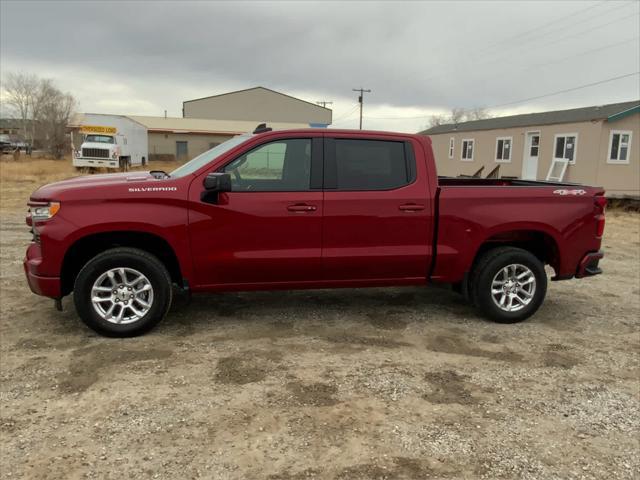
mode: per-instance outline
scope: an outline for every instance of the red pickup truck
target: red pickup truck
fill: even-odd
[[[490,319],[506,323],[518,322],[532,315],[544,301],[547,285],[546,264],[553,268],[555,281],[598,274],[606,199],[602,188],[521,180],[438,178],[429,137],[418,135],[364,131],[313,129],[273,131],[261,125],[254,133],[237,136],[197,157],[168,174],[160,171],[84,176],[46,185],[31,194],[27,224],[32,227],[33,239],[27,250],[24,267],[30,288],[34,293],[54,298],[59,308],[61,298],[73,292],[76,310],[86,325],[107,336],[132,336],[148,331],[165,316],[171,304],[174,285],[190,292],[248,290],[450,284]]]

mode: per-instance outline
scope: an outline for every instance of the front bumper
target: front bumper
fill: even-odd
[[[44,296],[54,298],[61,298],[61,281],[59,277],[51,277],[38,275],[37,272],[42,260],[41,256],[37,256],[36,252],[40,250],[33,244],[27,251],[27,254],[23,262],[23,266],[29,287],[33,293]]]
[[[99,159],[80,157],[73,157],[73,167],[93,167],[97,168],[101,167],[110,168],[118,168],[119,164],[118,160],[110,159]]]
[[[599,266],[599,261],[604,257],[604,252],[601,250],[597,252],[593,252],[586,254],[580,262],[577,269],[575,277],[580,278],[597,275],[602,273],[602,269]]]

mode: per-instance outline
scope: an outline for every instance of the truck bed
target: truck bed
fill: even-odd
[[[435,201],[436,230],[434,240],[435,264],[432,270],[432,281],[456,282],[454,272],[465,271],[473,262],[473,256],[484,243],[499,242],[524,243],[532,250],[541,249],[556,252],[547,262],[555,269],[556,279],[570,278],[575,274],[577,265],[586,253],[598,250],[601,241],[595,236],[594,197],[605,194],[602,188],[569,183],[524,180],[439,177]]]
[[[523,186],[527,187],[538,186],[580,186],[580,184],[565,182],[535,181],[537,180],[508,179],[506,178],[501,179],[479,178],[449,177],[445,176],[438,176],[438,186]]]

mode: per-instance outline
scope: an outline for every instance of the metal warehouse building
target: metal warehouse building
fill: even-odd
[[[191,100],[183,102],[183,118],[190,118],[245,121],[249,120],[259,123],[266,122],[297,123],[320,128],[329,126],[332,121],[332,110],[273,90],[258,86],[253,88]]]
[[[332,113],[330,109],[262,87],[256,87],[248,89],[183,102],[183,117],[163,117],[130,115],[124,116],[145,127],[147,132],[149,160],[173,160],[186,161],[236,135],[253,131],[259,123],[265,123],[275,130],[307,128],[311,127],[322,128],[331,124]],[[68,126],[72,132],[87,124],[111,126],[112,118],[121,116],[94,114],[78,114]]]
[[[239,134],[253,131],[258,126],[258,121],[237,121],[188,118],[156,117],[150,116],[131,116],[129,117],[147,128],[150,160],[173,160],[186,161]],[[308,128],[309,124],[297,123],[279,123],[269,122],[269,126],[276,130],[304,128]]]

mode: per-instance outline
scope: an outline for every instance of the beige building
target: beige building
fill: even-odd
[[[640,101],[565,110],[494,118],[433,127],[420,133],[431,137],[439,175],[451,176],[475,174],[482,166],[484,176],[498,166],[500,177],[512,177],[537,180],[545,180],[554,159],[567,159],[568,163],[563,181],[567,181],[604,187],[610,197],[640,197]]]
[[[190,118],[161,117],[147,116],[128,116],[147,128],[150,160],[171,160],[176,159],[182,161],[188,160],[239,134],[251,132],[257,127],[258,123],[254,121],[232,121]],[[269,123],[269,127],[275,130],[308,128],[308,124],[298,123]]]
[[[331,122],[332,110],[262,87],[255,88],[183,102],[183,118],[126,115],[126,117],[144,126],[147,130],[149,160],[172,160],[187,161],[236,135],[253,131],[262,122],[275,130],[307,128],[311,127],[322,128],[328,126]],[[76,132],[86,121],[86,116],[90,115],[94,117],[99,114],[79,114],[69,123],[69,131]],[[82,142],[82,135],[75,135],[74,140],[76,150]],[[109,115],[104,115],[104,122],[108,122]]]
[[[183,118],[190,118],[225,120],[249,120],[259,123],[265,122],[270,124],[275,122],[286,123],[299,123],[314,127],[326,127],[332,123],[332,110],[294,97],[262,87],[255,87],[248,89],[186,101],[183,102]]]

